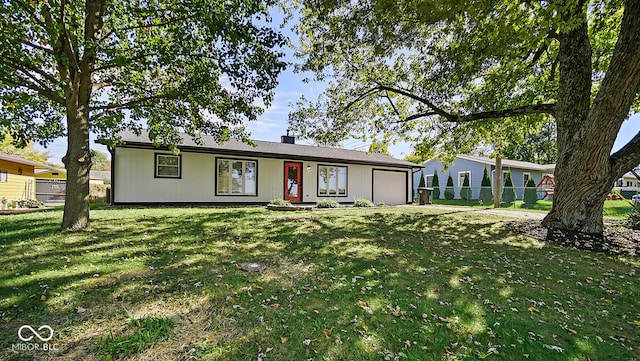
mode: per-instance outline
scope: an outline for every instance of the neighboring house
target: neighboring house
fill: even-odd
[[[616,181],[613,188],[618,191],[626,198],[631,199],[632,196],[640,192],[640,180],[631,172],[624,174],[621,178]]]
[[[37,193],[37,184],[36,178],[40,178],[40,174],[55,173],[56,169],[48,165],[35,162],[4,153],[0,153],[0,198],[6,197],[9,201],[20,198],[36,199]]]
[[[443,197],[444,191],[449,173],[453,178],[455,198],[459,198],[465,174],[469,176],[470,185],[472,192],[472,199],[479,198],[484,169],[487,169],[491,178],[491,184],[494,185],[495,173],[495,159],[471,155],[459,155],[447,169],[443,163],[435,159],[426,160],[423,170],[427,187],[431,187],[434,171],[438,171],[439,184],[441,191],[441,197]],[[511,176],[518,200],[524,197],[524,188],[528,180],[532,178],[537,185],[545,174],[553,174],[555,168],[555,164],[545,165],[540,165],[534,163],[502,159],[502,167],[503,175],[501,179],[502,184],[507,173],[511,171]],[[414,184],[417,185],[420,177],[420,171],[414,177]]]
[[[131,132],[122,132],[121,136],[123,143],[111,149],[112,161],[111,185],[114,204],[168,203],[213,204],[239,203],[244,204],[264,204],[273,199],[284,199],[296,203],[314,203],[323,199],[332,199],[342,203],[349,203],[362,198],[389,204],[404,204],[412,202],[413,172],[420,169],[420,165],[380,154],[369,154],[359,151],[295,144],[295,137],[282,135],[282,142],[255,141],[256,147],[233,140],[221,145],[217,144],[212,137],[203,136],[204,145],[198,145],[187,135],[183,135],[179,154],[174,154],[167,150],[155,148],[145,132],[139,137]]]

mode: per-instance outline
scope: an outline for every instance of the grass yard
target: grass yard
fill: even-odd
[[[623,257],[561,248],[507,233],[500,217],[415,207],[277,213],[258,208],[206,209],[193,208],[93,210],[91,231],[73,234],[57,232],[63,214],[58,210],[0,218],[0,360],[56,359],[85,360],[541,360],[640,360],[640,263],[638,257]],[[53,329],[52,351],[16,350],[20,325],[49,326]],[[237,267],[245,262],[258,262],[269,266],[264,272],[244,272]]]
[[[632,207],[630,204],[623,200],[606,200],[604,206],[603,215],[605,220],[612,221],[618,221],[627,219]],[[548,213],[552,207],[552,200],[540,200],[534,205],[525,205],[522,200],[518,200],[509,206],[506,206],[500,209],[513,210],[519,210]],[[457,206],[468,206],[488,209],[493,208],[493,204],[482,204],[477,200],[472,200],[466,201],[459,199],[449,200],[439,199],[434,201],[434,204]]]

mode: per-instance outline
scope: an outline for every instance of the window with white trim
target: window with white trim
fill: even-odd
[[[527,172],[526,172],[524,173],[523,174],[523,187],[527,187],[527,183],[530,178],[531,178],[531,174]]]
[[[433,175],[428,175],[426,176],[425,177],[425,186],[428,187],[432,187],[433,183]]]
[[[181,155],[165,154],[155,153],[155,178],[181,178]]]
[[[469,185],[471,185],[471,171],[460,171],[462,172],[458,172],[458,187],[463,187],[465,175],[466,173],[467,177],[468,175]]]
[[[236,195],[257,196],[257,161],[252,160],[226,159],[216,158],[216,195]]]
[[[0,170],[0,183],[4,183],[8,182],[8,171],[6,170]]]
[[[347,167],[340,166],[318,165],[318,196],[328,196],[347,197]]]

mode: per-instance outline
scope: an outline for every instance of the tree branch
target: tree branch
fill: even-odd
[[[453,115],[436,106],[435,104],[426,98],[421,97],[406,90],[383,85],[381,83],[377,83],[378,85],[377,89],[388,91],[402,95],[409,98],[417,101],[426,105],[430,108],[436,113],[449,121],[455,121],[457,117]]]
[[[632,168],[640,163],[640,132],[638,132],[625,146],[610,156],[610,163],[616,178],[619,178]]]
[[[42,88],[37,86],[34,84],[28,82],[23,79],[19,79],[20,81],[3,77],[0,77],[0,81],[11,85],[17,87],[24,87],[34,91],[50,100],[63,105],[65,104],[63,98],[52,90],[45,87]]]
[[[59,80],[47,73],[41,69],[34,67],[30,66],[24,62],[14,58],[10,57],[5,57],[8,61],[0,59],[0,63],[3,63],[14,69],[19,70],[33,79],[36,80],[34,76],[29,74],[29,72],[33,72],[38,74],[51,83],[56,84]]]
[[[530,105],[508,109],[475,113],[461,116],[455,116],[455,119],[451,122],[470,122],[478,120],[487,119],[507,118],[508,117],[535,114],[545,114],[554,115],[555,109],[555,104],[536,104]]]
[[[385,92],[384,98],[386,98],[390,104],[395,113],[398,117],[401,117],[401,114],[400,114],[388,93],[389,92]]]
[[[90,111],[101,110],[106,110],[106,111],[122,109],[129,108],[133,106],[154,100],[167,99],[172,99],[176,97],[166,94],[162,94],[160,95],[156,95],[142,98],[133,100],[123,103],[115,103],[99,106],[94,106],[90,107]]]
[[[438,107],[432,102],[426,98],[417,95],[403,89],[395,88],[385,85],[379,84],[361,95],[357,99],[348,104],[347,108],[353,105],[363,99],[378,91],[385,91],[395,93],[417,101],[428,106],[432,111],[412,115],[404,120],[411,120],[426,116],[430,116],[437,115],[443,117],[446,121],[462,123],[485,119],[498,118],[504,118],[532,114],[547,114],[554,115],[555,111],[555,104],[540,104],[528,105],[515,108],[492,111],[474,113],[465,115],[458,115],[452,114]]]

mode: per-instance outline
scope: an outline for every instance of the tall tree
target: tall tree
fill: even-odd
[[[45,0],[39,1],[8,0],[0,2],[0,132],[9,133],[22,142],[35,139],[45,142],[60,136],[67,137],[67,152],[63,159],[67,172],[67,193],[62,228],[72,230],[89,227],[89,170],[91,163],[88,135],[90,131],[116,143],[118,131],[128,128],[139,133],[144,123],[156,145],[174,145],[180,142],[179,131],[186,132],[198,141],[204,132],[221,141],[234,137],[249,141],[242,122],[255,119],[262,109],[257,104],[270,104],[279,74],[285,66],[277,49],[284,45],[284,37],[269,27],[268,7],[274,4],[274,0],[157,0],[87,1]]]
[[[640,104],[640,0],[511,1],[505,0],[479,0],[472,5],[454,0],[434,1],[384,0],[359,2],[302,0],[299,55],[303,61],[300,69],[314,72],[317,78],[330,81],[326,91],[315,103],[301,98],[289,121],[298,134],[317,135],[323,127],[329,132],[324,136],[337,139],[369,133],[386,133],[422,144],[421,148],[428,149],[437,145],[451,153],[468,152],[484,134],[494,136],[493,127],[511,128],[534,127],[551,118],[556,122],[558,155],[554,206],[543,222],[549,228],[548,237],[563,237],[568,234],[584,238],[602,238],[603,227],[602,212],[604,201],[613,181],[640,162],[640,133],[620,150],[611,155],[613,144],[622,123]]]

